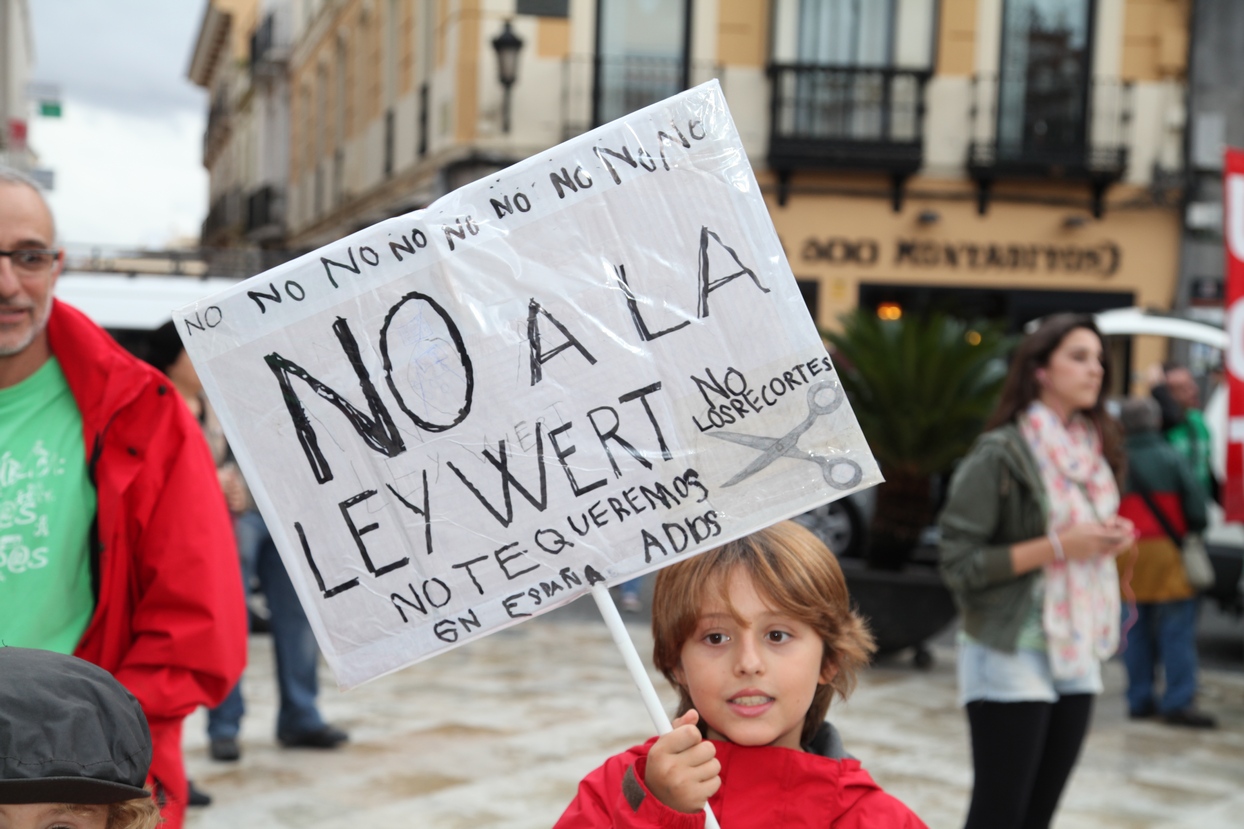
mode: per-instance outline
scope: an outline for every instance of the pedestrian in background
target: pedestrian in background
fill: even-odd
[[[273,642],[280,701],[276,726],[277,739],[283,746],[330,749],[347,742],[348,733],[325,722],[318,708],[318,648],[314,634],[270,534],[232,457],[216,418],[203,395],[202,384],[171,320],[145,337],[143,358],[169,376],[195,413],[215,452],[221,484],[233,515],[243,584],[248,587],[256,579],[267,604],[269,629]],[[242,752],[238,737],[245,708],[240,680],[218,706],[208,710],[209,755],[215,760],[227,762],[239,760]]]
[[[0,640],[9,645],[71,653],[108,670],[141,703],[154,743],[149,784],[161,806],[166,829],[181,829],[188,796],[180,739],[183,719],[200,705],[216,705],[236,682],[245,664],[245,613],[229,516],[201,430],[165,376],[133,357],[80,312],[52,298],[64,253],[57,248],[53,218],[38,186],[20,174],[0,167],[0,440],[6,473],[0,477],[0,516],[6,516],[0,577]]]
[[[1151,396],[1160,405],[1161,417],[1160,428],[1166,439],[1187,462],[1207,497],[1218,500],[1218,485],[1212,473],[1212,451],[1210,434],[1200,407],[1200,388],[1188,368],[1176,363],[1169,363],[1158,368],[1151,380]]]
[[[201,382],[182,344],[172,320],[130,344],[135,355],[165,374],[201,429],[216,467],[218,480],[231,513],[235,509],[231,499],[236,496],[240,475],[232,462],[222,427],[205,398]],[[189,807],[205,807],[212,804],[212,796],[187,779],[187,802]]]
[[[1139,556],[1131,568],[1130,585],[1135,597],[1137,621],[1128,632],[1122,657],[1128,672],[1127,698],[1130,718],[1141,719],[1159,715],[1171,725],[1214,728],[1216,719],[1194,707],[1197,684],[1196,624],[1197,618],[1196,592],[1187,579],[1181,559],[1180,544],[1187,533],[1201,533],[1206,525],[1206,496],[1185,460],[1160,436],[1161,409],[1152,397],[1125,401],[1119,415],[1125,431],[1128,466],[1126,493],[1118,513],[1133,520],[1138,536]],[[1155,672],[1159,662],[1163,668],[1164,688],[1159,700],[1155,684]],[[1120,560],[1121,577],[1126,578],[1126,565]]]
[[[1089,316],[1062,314],[1047,318],[1016,350],[999,402],[981,438],[953,474],[941,523],[940,570],[963,615],[958,654],[960,697],[970,725],[974,779],[967,829],[1041,828],[1049,825],[1087,733],[1094,697],[1102,691],[1101,662],[1117,650],[1120,616],[1118,578],[1113,558],[1133,545],[1132,522],[1116,515],[1120,496],[1115,477],[1123,461],[1121,441],[1103,406],[1103,390],[1109,386],[1109,361],[1100,335]]]

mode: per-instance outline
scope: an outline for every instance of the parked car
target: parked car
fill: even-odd
[[[85,273],[66,273],[59,277],[55,286],[55,296],[79,309],[99,325],[110,331],[151,331],[172,319],[173,311],[236,284],[238,280],[220,277],[206,277]]]
[[[855,492],[837,500],[799,515],[793,519],[813,532],[840,558],[862,558],[867,548],[869,528],[875,505],[876,493],[874,487]]]

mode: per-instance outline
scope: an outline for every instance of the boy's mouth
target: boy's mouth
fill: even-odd
[[[751,692],[737,695],[727,701],[733,706],[746,709],[754,709],[763,707],[768,705],[774,701],[773,697],[756,692]]]

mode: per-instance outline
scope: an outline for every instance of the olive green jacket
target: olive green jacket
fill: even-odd
[[[1017,425],[1008,424],[983,434],[959,465],[951,479],[946,504],[940,516],[940,571],[962,614],[964,631],[979,642],[996,649],[1014,653],[1022,625],[1032,610],[1034,582],[1042,572],[1040,568],[1018,576],[1012,569],[1011,548],[1014,544],[1046,535],[1047,512],[1045,491],[1036,463]]]

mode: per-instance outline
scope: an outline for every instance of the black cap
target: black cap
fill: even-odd
[[[148,724],[137,700],[109,672],[78,658],[48,651],[0,646],[0,804],[60,803],[105,804],[150,796],[144,788],[152,757],[152,744]]]

